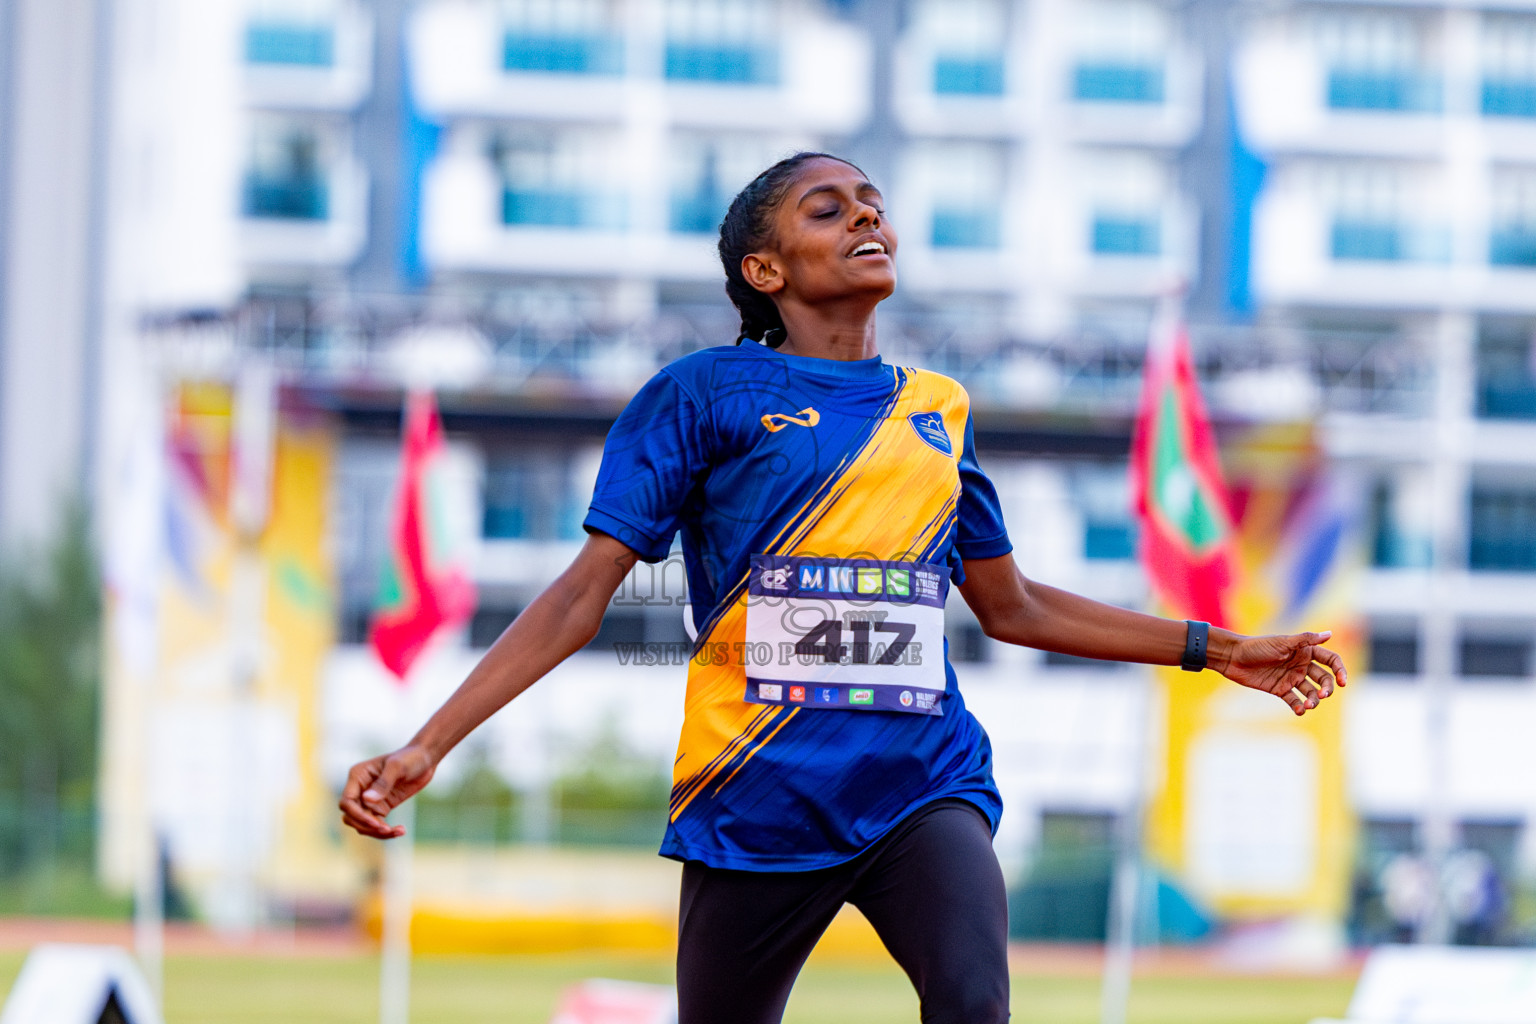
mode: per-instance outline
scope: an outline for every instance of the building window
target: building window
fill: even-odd
[[[1417,633],[1410,628],[1377,627],[1372,629],[1369,641],[1369,670],[1372,675],[1403,676],[1416,676],[1419,672],[1419,641]]]
[[[715,235],[734,195],[764,168],[770,165],[785,151],[794,147],[781,144],[784,140],[760,136],[678,133],[669,147],[669,227],[675,233]]]
[[[666,38],[664,60],[664,74],[668,80],[745,85],[772,85],[779,81],[778,11],[775,0],[665,0]]]
[[[545,72],[575,74],[620,74],[623,69],[623,38],[613,30],[618,14],[610,0],[502,0],[503,38],[503,68],[509,71]]]
[[[1156,218],[1144,217],[1139,218],[1110,214],[1096,214],[1092,221],[1091,251],[1103,255],[1124,255],[1155,256],[1161,252],[1161,226]]]
[[[1411,15],[1387,11],[1337,11],[1319,15],[1317,22],[1318,43],[1327,72],[1326,101],[1331,109],[1396,112],[1439,112],[1442,104],[1441,77],[1429,69],[1425,26]]]
[[[1007,12],[1001,0],[928,0],[916,6],[910,30],[912,36],[932,54],[932,89],[935,94],[955,96],[1000,96],[1006,91],[1006,66]]]
[[[300,25],[261,23],[252,23],[247,26],[245,34],[245,58],[248,63],[255,64],[290,65],[316,67],[331,67],[334,62],[334,27],[330,25]]]
[[[1478,636],[1464,636],[1460,642],[1458,671],[1461,676],[1476,678],[1521,678],[1531,675],[1531,639],[1514,637]]]
[[[1165,101],[1167,56],[1174,39],[1169,13],[1162,5],[1134,0],[1091,0],[1072,5],[1076,15],[1074,46],[1075,58],[1071,64],[1070,94],[1077,101],[1095,103],[1161,104]]]
[[[1168,241],[1164,236],[1164,211],[1169,205],[1173,187],[1170,171],[1160,160],[1140,154],[1120,152],[1100,152],[1084,158],[1079,165],[1076,179],[1083,194],[1087,215],[1087,251],[1100,256],[1155,257],[1164,254]]]
[[[616,140],[602,131],[529,129],[506,134],[493,144],[492,156],[503,177],[502,220],[507,226],[608,230],[622,230],[626,221],[621,161],[618,157]]]
[[[1372,566],[1379,568],[1425,568],[1431,564],[1432,550],[1428,525],[1430,516],[1430,497],[1427,475],[1404,472],[1394,478],[1378,482],[1372,493],[1370,511]]]
[[[1092,102],[1162,103],[1164,99],[1164,69],[1160,66],[1139,66],[1128,63],[1085,62],[1078,63],[1073,72],[1073,95],[1076,100]]]
[[[949,658],[952,663],[985,663],[991,660],[991,641],[984,633],[980,625],[972,620],[966,620],[947,627],[946,632]]]
[[[1477,412],[1479,416],[1498,419],[1536,419],[1536,323],[1523,320],[1486,321],[1481,328],[1477,350]]]
[[[249,11],[244,33],[244,57],[249,64],[330,68],[335,63],[335,22],[338,5],[332,0],[255,0],[248,5]]]
[[[1500,168],[1493,175],[1490,199],[1490,213],[1489,262],[1495,266],[1518,267],[1536,267],[1536,168]]]
[[[1511,14],[1488,13],[1482,16],[1482,59],[1481,110],[1484,115],[1500,117],[1536,118],[1536,18]]]
[[[570,469],[570,453],[554,449],[525,449],[488,453],[483,491],[482,536],[488,539],[543,541],[579,540],[583,535],[581,524],[586,505],[576,493]]]
[[[944,145],[930,144],[916,148],[913,154],[913,173],[930,204],[929,244],[936,249],[996,249],[1002,242],[1001,220],[1005,185],[1004,157],[998,146],[982,143],[953,143]]]
[[[1330,208],[1329,254],[1334,260],[1382,262],[1448,262],[1451,242],[1450,229],[1424,219],[1435,212],[1436,180],[1431,169],[1380,162],[1342,162],[1319,168],[1317,185],[1324,203]]]
[[[1477,486],[1472,491],[1468,559],[1470,569],[1497,571],[1536,571],[1536,490]]]
[[[280,118],[258,117],[253,124],[250,165],[245,176],[242,207],[244,215],[251,218],[310,221],[326,220],[329,214],[330,194],[327,169],[331,161],[325,134],[318,125]]]
[[[997,248],[999,241],[999,229],[996,212],[992,210],[950,209],[937,209],[933,212],[931,242],[935,248],[988,249]]]
[[[1093,561],[1132,559],[1135,554],[1135,529],[1131,514],[1131,502],[1126,468],[1123,464],[1087,465],[1077,466],[1071,473],[1069,486],[1073,503],[1083,519],[1083,558]]]
[[[997,96],[1004,94],[1005,61],[1002,55],[971,57],[940,55],[934,59],[933,92],[942,95],[962,95]]]

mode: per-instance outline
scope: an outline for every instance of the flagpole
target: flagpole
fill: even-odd
[[[408,801],[393,812],[392,823],[405,826],[406,834],[385,843],[382,888],[382,937],[380,987],[380,1024],[409,1024],[410,1014],[411,937],[414,843],[414,801]]]
[[[1112,875],[1106,933],[1105,959],[1101,983],[1100,1024],[1125,1024],[1132,981],[1138,906],[1142,884],[1142,837],[1145,825],[1147,790],[1144,780],[1149,768],[1146,762],[1152,746],[1149,742],[1151,692],[1149,671],[1138,676],[1133,721],[1138,724],[1133,756],[1136,780],[1130,802],[1119,824],[1114,871]]]
[[[475,588],[460,546],[453,544],[455,529],[468,530],[443,512],[432,467],[447,454],[442,426],[433,392],[425,388],[404,394],[401,469],[391,533],[392,550],[383,575],[380,600],[370,630],[370,642],[382,666],[398,680],[396,711],[398,735],[408,735],[413,704],[408,700],[410,671],[439,629],[463,624],[474,613]],[[380,1024],[408,1024],[410,991],[414,804],[409,800],[393,809],[393,824],[405,827],[404,835],[386,842],[381,883],[382,925],[380,992]]]

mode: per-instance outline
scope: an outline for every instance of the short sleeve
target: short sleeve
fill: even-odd
[[[972,421],[968,414],[965,431],[964,444],[959,464],[961,492],[957,510],[957,527],[955,549],[958,559],[982,559],[1002,556],[1012,551],[995,487],[979,465],[975,452]],[[963,582],[963,572],[957,564],[954,568],[954,582]]]
[[[685,501],[708,463],[703,418],[696,403],[672,376],[663,371],[650,380],[624,409],[607,435],[591,507],[583,522],[584,530],[611,535],[636,551],[647,562],[661,561],[668,554]]]

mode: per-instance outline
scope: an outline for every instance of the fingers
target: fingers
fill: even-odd
[[[1347,685],[1347,670],[1342,659],[1336,652],[1324,647],[1316,646],[1313,652],[1313,659],[1315,663],[1319,663],[1329,671],[1340,687]]]
[[[393,808],[404,800],[395,791],[396,785],[405,773],[401,759],[392,755],[385,760],[377,776],[361,794],[361,802],[381,818],[387,816]]]
[[[1288,693],[1279,695],[1297,716],[1303,715],[1310,705],[1309,699],[1299,688],[1293,687]]]
[[[363,836],[379,839],[393,839],[405,834],[404,826],[393,826],[383,822],[371,816],[362,817],[344,810],[342,817],[343,823]]]
[[[404,834],[404,827],[389,825],[386,820],[390,807],[379,799],[375,791],[388,763],[382,758],[376,758],[354,766],[350,771],[338,806],[342,813],[343,823],[364,836],[383,839],[393,838]]]
[[[1325,699],[1334,693],[1334,677],[1323,667],[1316,662],[1308,666],[1308,682],[1314,688],[1319,699]]]

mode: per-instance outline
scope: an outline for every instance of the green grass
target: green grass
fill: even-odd
[[[254,1024],[280,1020],[288,1024],[373,1024],[377,1019],[377,960],[364,956],[297,958],[227,954],[170,957],[166,970],[167,1024]],[[525,957],[419,957],[413,967],[413,1020],[441,1024],[547,1024],[560,989],[580,978],[598,976],[664,983],[671,980],[671,962],[657,956],[607,956],[575,954]],[[1139,977],[1134,984],[1130,1010],[1131,1024],[1304,1024],[1315,1016],[1342,1016],[1354,983],[1348,978],[1239,978]],[[868,1024],[917,1020],[917,1005],[906,979],[894,965],[855,966],[812,962],[803,974],[790,1003],[785,1024]],[[1013,1024],[1097,1024],[1098,979],[1017,974],[1013,981]],[[0,953],[0,991],[8,991],[24,956],[18,953]]]
[[[36,867],[23,874],[9,875],[0,880],[0,916],[39,916],[101,919],[125,921],[130,917],[132,906],[131,897],[111,893],[101,886],[92,865],[62,862]]]

